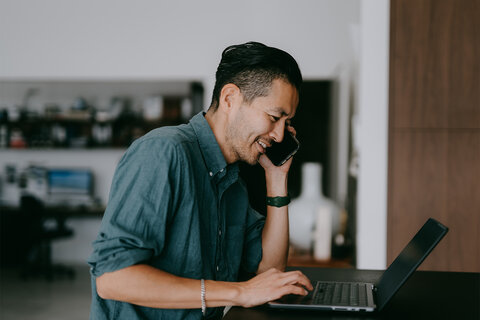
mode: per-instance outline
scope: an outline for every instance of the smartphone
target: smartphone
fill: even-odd
[[[266,149],[266,154],[267,156],[275,166],[281,166],[297,152],[300,146],[299,141],[287,130],[285,130],[283,140],[279,143],[273,143],[272,146]]]

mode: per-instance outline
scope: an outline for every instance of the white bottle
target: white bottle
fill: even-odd
[[[313,256],[315,260],[325,261],[330,260],[331,256],[332,232],[331,226],[332,224],[332,210],[325,206],[321,206],[317,208],[315,227],[313,238]]]

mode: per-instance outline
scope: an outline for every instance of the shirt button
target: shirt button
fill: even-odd
[[[222,231],[220,229],[219,231],[219,236],[221,236],[222,235]]]
[[[219,266],[217,264],[216,269],[217,273],[219,270]]]
[[[213,176],[213,173],[211,172],[208,173],[210,174],[208,175]]]
[[[220,171],[221,172],[225,171],[224,170],[223,167]]]

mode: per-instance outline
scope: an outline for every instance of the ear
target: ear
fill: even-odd
[[[225,85],[224,85],[221,90],[219,100],[219,109],[221,109],[227,112],[233,108],[238,104],[241,103],[242,99],[241,93],[239,87],[234,84],[230,83],[229,83]]]

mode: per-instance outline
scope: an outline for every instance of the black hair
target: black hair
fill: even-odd
[[[249,103],[256,97],[267,95],[274,79],[281,79],[294,86],[299,93],[302,82],[302,76],[297,63],[293,57],[286,52],[276,48],[267,46],[258,42],[248,42],[243,44],[229,46],[223,51],[221,60],[216,72],[216,80],[210,107],[215,111],[218,107],[221,89],[228,83],[232,83],[239,87],[245,101]]]

